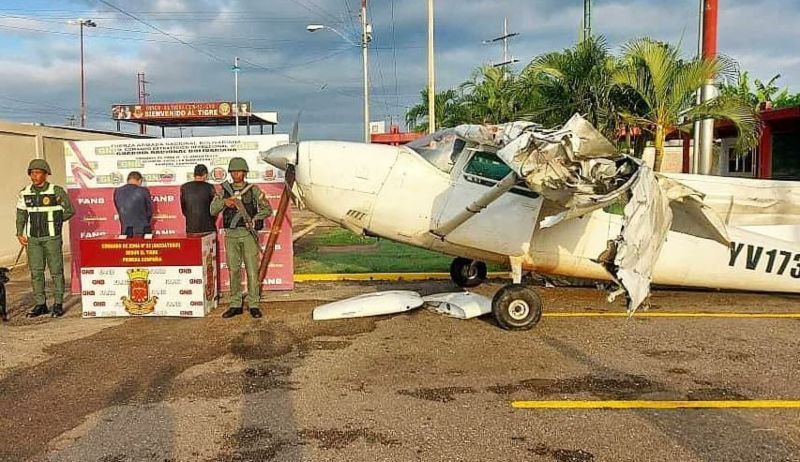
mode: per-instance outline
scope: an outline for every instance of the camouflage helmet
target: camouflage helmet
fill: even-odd
[[[34,159],[30,161],[27,171],[28,175],[30,175],[31,171],[35,169],[42,170],[48,174],[52,174],[49,164],[43,159]]]
[[[228,167],[228,172],[235,171],[240,171],[249,172],[249,168],[247,163],[245,159],[240,157],[235,157],[230,160]]]

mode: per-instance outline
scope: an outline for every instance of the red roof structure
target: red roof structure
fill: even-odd
[[[411,132],[400,132],[400,128],[396,125],[391,125],[389,133],[375,134],[371,134],[371,143],[391,145],[395,146],[405,144],[425,136],[423,133]]]
[[[800,135],[800,106],[791,107],[775,109],[767,109],[760,111],[763,126],[758,148],[756,178],[769,179],[774,177],[773,173],[774,155],[792,155],[792,153],[773,153],[774,135],[796,134]],[[736,128],[728,121],[722,120],[715,123],[715,137],[729,138],[737,136]],[[793,155],[800,156],[800,146],[796,146]]]

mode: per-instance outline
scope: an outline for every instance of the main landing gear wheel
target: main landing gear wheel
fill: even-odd
[[[492,313],[499,326],[507,330],[527,330],[531,328],[540,321],[542,314],[542,301],[538,294],[532,289],[520,284],[510,284],[501,288],[495,295],[492,301]]]
[[[465,288],[477,287],[486,280],[487,272],[487,268],[484,262],[458,257],[453,260],[450,266],[450,275],[453,282],[460,287]]]

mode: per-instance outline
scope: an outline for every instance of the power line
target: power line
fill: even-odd
[[[323,15],[318,14],[321,12],[325,14],[331,18],[338,23],[340,19],[336,16],[312,1],[313,0],[305,0],[310,4],[317,8],[316,10],[306,4],[300,0],[288,0],[304,8],[310,12],[318,16],[323,17]]]
[[[256,46],[236,44],[226,44],[211,42],[200,42],[213,48],[227,48],[253,50],[257,51],[262,50],[279,50],[286,49],[284,45],[268,46]],[[92,33],[93,37],[115,40],[132,41],[154,43],[161,43],[175,45],[181,45],[183,44],[170,40],[162,40],[138,37],[132,37]],[[71,32],[11,26],[0,24],[0,28],[45,33],[58,35],[77,36],[78,32]],[[322,50],[337,50],[340,48],[334,47],[324,48]],[[289,42],[292,43],[307,43],[305,42]]]
[[[218,39],[227,39],[235,42],[246,41],[259,41],[259,40],[289,44],[302,44],[317,43],[306,40],[274,39],[264,37],[235,37],[213,36],[195,36],[184,34],[173,34],[174,36],[193,37],[215,40]],[[175,44],[183,44],[172,40],[162,40],[125,36],[93,33],[91,36],[105,39],[162,43]],[[0,24],[0,28],[25,31],[47,33],[61,35],[78,36],[79,32],[57,31],[55,30]],[[214,47],[259,50],[266,50],[285,49],[285,46],[258,46],[235,44],[235,45],[212,42],[201,42]],[[100,29],[151,35],[161,35],[160,33],[130,29],[116,28],[104,26],[98,26],[95,28]],[[411,45],[398,48],[402,49],[411,49],[422,48],[422,45]],[[338,49],[333,47],[323,49],[331,50]]]
[[[179,22],[207,22],[212,20],[218,22],[233,22],[237,23],[256,22],[299,23],[307,22],[307,18],[296,17],[252,16],[252,15],[237,17],[214,15],[207,15],[163,17],[148,18],[149,21],[154,22],[181,21]],[[71,19],[82,14],[79,12],[72,12],[71,14],[59,15],[43,15],[29,16],[17,14],[0,14],[5,17],[16,19],[25,19],[56,22],[60,22]],[[87,11],[84,15],[91,15],[93,19],[102,20],[108,20],[117,19],[119,16],[110,12],[106,13],[94,11]]]
[[[240,58],[241,61],[257,69],[277,74],[287,79],[295,82],[314,86],[318,88],[325,88],[329,89],[333,92],[350,98],[359,99],[363,98],[363,94],[349,92],[330,87],[326,82],[302,78],[297,77],[281,71],[276,68],[270,68],[243,58]],[[370,101],[376,103],[380,103],[375,99],[370,97]]]
[[[97,0],[101,3],[138,22],[172,39],[176,42],[184,45],[218,62],[226,63],[227,62],[215,54],[197,46],[185,40],[183,40],[176,35],[163,30],[147,21],[138,17],[132,13],[105,0]],[[243,59],[243,61],[256,68],[277,74],[296,82],[308,84],[324,88],[328,85],[322,82],[298,78],[279,70],[293,66],[286,66],[279,68],[271,68]],[[342,90],[332,89],[336,93],[353,98],[360,98],[360,96],[348,93]],[[33,31],[61,34],[64,35],[75,35],[71,33],[46,30],[35,30]],[[339,53],[346,51],[346,48],[314,60],[317,61],[327,58]],[[11,26],[0,26],[20,30],[33,30],[33,29]],[[310,10],[308,6],[298,0],[291,0],[293,2]],[[325,11],[321,7],[319,11]]]
[[[370,45],[375,51],[376,58],[374,64],[378,71],[380,85],[383,93],[385,94],[387,93],[385,85],[384,77],[382,71],[380,54],[379,50],[375,46],[374,40]],[[387,115],[391,114],[390,108],[386,99],[384,99],[383,103],[386,109]],[[374,17],[370,12],[370,21],[373,26],[374,31]]]
[[[197,47],[157,27],[118,7],[105,0],[98,0],[98,1],[143,24],[189,47],[213,59],[223,63],[226,61],[214,54]]]
[[[41,108],[42,106],[52,108],[50,109],[61,111],[66,111],[69,113],[74,112],[74,109],[56,105],[46,102],[36,102],[0,95],[0,99],[33,106]],[[17,107],[18,111],[33,112],[41,112],[50,113],[45,109],[28,109]],[[108,113],[100,111],[88,111],[89,114],[99,116],[107,116]]]
[[[354,12],[354,10],[350,8],[349,0],[344,0],[347,13],[347,17],[348,17],[350,21],[345,23],[349,26],[352,35],[359,35],[356,24],[355,19],[358,16]]]
[[[353,49],[349,46],[344,48],[340,48],[333,52],[325,55],[310,59],[306,61],[288,65],[268,68],[264,67],[258,69],[264,70],[269,72],[273,72],[277,70],[281,70],[286,69],[304,66],[310,64],[326,60],[336,56],[344,52]]]

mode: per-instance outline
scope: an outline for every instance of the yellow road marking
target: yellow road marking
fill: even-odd
[[[730,312],[638,312],[633,315],[633,318],[779,318],[800,319],[800,313],[766,313],[760,312],[752,313]],[[588,317],[628,317],[628,314],[624,312],[545,312],[542,317],[563,318]]]
[[[789,408],[793,409],[800,408],[800,400],[731,400],[709,401],[652,401],[642,400],[620,401],[577,401],[513,401],[511,404],[513,408],[522,409],[719,409],[742,408],[762,408],[766,409]]]
[[[294,274],[294,282],[325,281],[404,281],[435,280],[450,279],[450,274],[441,272],[420,272],[416,273],[362,273],[340,274]],[[487,275],[488,278],[505,278],[510,277],[510,273],[504,272],[494,272]]]

